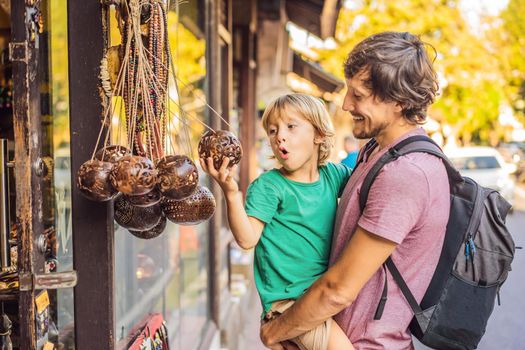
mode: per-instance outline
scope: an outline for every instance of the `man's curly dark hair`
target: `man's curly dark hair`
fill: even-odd
[[[434,101],[438,88],[437,76],[425,48],[426,44],[436,51],[432,46],[423,42],[416,36],[407,32],[382,32],[369,37],[360,42],[350,53],[344,63],[344,71],[346,79],[350,79],[359,74],[365,73],[364,83],[374,96],[382,101],[397,102],[402,108],[403,116],[409,121],[416,124],[421,124],[425,122],[427,109]]]

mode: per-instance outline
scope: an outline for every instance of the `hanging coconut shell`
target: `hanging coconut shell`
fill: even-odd
[[[96,159],[108,162],[115,163],[123,157],[127,155],[131,155],[131,151],[127,148],[123,146],[119,145],[110,145],[98,150],[95,155]]]
[[[186,156],[182,155],[170,155],[160,159],[156,166],[158,172],[157,179],[158,188],[162,194],[171,199],[181,200],[191,195],[197,187],[198,183],[198,172],[197,168],[192,160]]]
[[[138,156],[126,155],[116,162],[110,177],[112,185],[119,191],[128,195],[142,195],[151,191],[156,186],[156,174],[157,172],[151,160],[145,157]]]
[[[114,166],[111,162],[106,162],[94,159],[95,160],[89,160],[82,164],[77,173],[77,186],[82,194],[89,199],[95,201],[102,202],[110,200],[116,196],[118,192],[112,185],[110,179],[110,175]]]
[[[129,230],[140,231],[144,231],[152,229],[157,225],[163,216],[162,210],[160,204],[144,207],[134,206],[123,197],[125,196],[119,196],[114,203],[114,219],[119,225]]]
[[[198,148],[199,157],[206,159],[212,157],[215,169],[219,169],[221,165],[224,157],[228,157],[230,160],[228,167],[232,166],[239,163],[242,157],[242,149],[240,141],[234,134],[229,131],[223,130],[214,131],[208,130],[201,138]]]
[[[123,197],[130,203],[135,206],[142,207],[146,207],[157,204],[161,201],[162,196],[159,190],[158,190],[156,186],[154,189],[147,193],[143,195],[134,196],[130,195],[124,195]]]
[[[151,239],[156,237],[160,235],[165,229],[167,224],[167,220],[165,216],[163,215],[160,220],[158,224],[151,229],[149,230],[141,231],[129,230],[130,233],[135,236],[142,239]]]
[[[195,225],[209,219],[214,213],[216,205],[215,199],[209,189],[203,186],[198,186],[194,193],[189,197],[183,200],[175,200],[164,197],[161,203],[163,212],[170,221],[182,225]]]

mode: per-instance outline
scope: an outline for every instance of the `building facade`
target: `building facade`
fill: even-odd
[[[96,203],[83,197],[75,184],[78,168],[91,157],[100,137],[103,112],[100,71],[101,60],[114,47],[121,44],[115,19],[115,5],[124,0],[38,0],[4,1],[0,2],[0,113],[2,208],[0,300],[3,314],[12,321],[10,337],[14,349],[135,349],[145,329],[166,331],[170,348],[193,349],[243,348],[239,335],[244,325],[240,322],[249,295],[250,253],[237,248],[228,229],[220,189],[201,173],[200,183],[211,188],[217,203],[215,215],[210,220],[194,226],[182,226],[170,223],[159,237],[149,240],[138,239],[113,221],[113,203]],[[229,129],[239,136],[245,149],[239,175],[240,187],[244,190],[263,168],[257,154],[260,147],[259,116],[266,103],[277,94],[299,90],[291,81],[304,78],[320,97],[340,91],[342,83],[322,70],[304,54],[290,47],[287,26],[290,21],[321,38],[332,37],[341,1],[247,0],[192,0],[187,2],[165,1],[167,30],[179,87],[177,103],[190,119],[186,141],[178,144],[177,152],[193,157],[205,123],[215,129]],[[118,142],[118,116],[106,123],[110,141]],[[181,124],[171,117],[172,133],[178,133]]]

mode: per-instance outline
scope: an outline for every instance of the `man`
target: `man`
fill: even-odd
[[[358,200],[360,188],[365,176],[380,156],[397,143],[410,136],[425,133],[419,126],[425,121],[427,108],[434,100],[437,89],[437,78],[423,43],[415,36],[409,33],[386,32],[369,37],[357,45],[349,55],[344,65],[347,88],[343,109],[349,111],[354,123],[353,134],[357,139],[374,138],[378,145],[363,156],[363,161],[352,175],[341,198],[335,223],[331,257],[331,268],[311,286],[293,307],[274,320],[263,325],[261,329],[261,340],[273,349],[283,348],[279,343],[303,333],[333,316],[357,349],[414,349],[408,327],[413,315],[409,306],[392,277],[381,266],[390,255],[416,298],[420,301],[429,283],[438,261],[443,241],[450,208],[448,179],[445,168],[440,159],[429,154],[413,153],[402,157],[384,166],[371,187],[365,209],[360,213]],[[383,290],[385,273],[388,280],[388,298],[381,320],[373,320]]]

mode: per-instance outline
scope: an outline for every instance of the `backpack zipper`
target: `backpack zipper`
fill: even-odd
[[[468,234],[464,243],[465,245],[465,257],[466,261],[465,268],[465,272],[468,272],[469,259],[472,263],[473,275],[473,279],[475,282],[474,256],[476,252],[476,247],[474,241],[479,226],[473,227],[474,223],[479,221],[478,215],[479,217],[483,211],[478,208],[483,204],[482,198],[483,196],[482,192],[482,188],[478,185],[476,195],[474,202],[473,213],[476,216],[472,216],[467,230]]]

